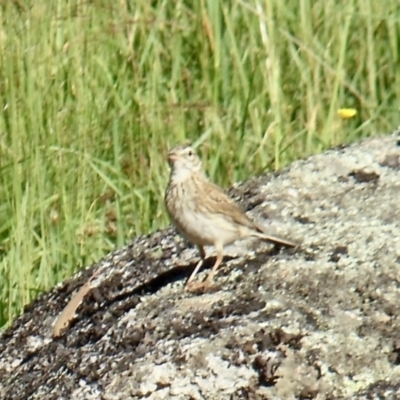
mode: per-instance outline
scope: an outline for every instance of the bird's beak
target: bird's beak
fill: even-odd
[[[170,164],[174,162],[175,160],[176,162],[177,156],[175,153],[169,153],[167,157],[168,163]]]

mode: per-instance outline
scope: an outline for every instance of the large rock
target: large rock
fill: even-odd
[[[215,279],[216,287],[209,293],[193,294],[183,291],[183,284],[198,260],[196,248],[188,248],[172,228],[139,238],[126,247],[110,254],[98,263],[34,301],[0,338],[0,399],[216,399],[400,399],[400,140],[397,134],[385,137],[371,139],[348,147],[335,149],[293,164],[282,172],[253,179],[232,189],[230,193],[254,216],[265,220],[271,233],[301,241],[301,248],[293,250],[276,249],[268,243],[252,240],[243,241],[227,248],[227,256]],[[84,299],[70,325],[59,338],[52,338],[54,320],[73,295],[98,267],[101,273]],[[209,269],[215,258],[211,258],[207,264]]]

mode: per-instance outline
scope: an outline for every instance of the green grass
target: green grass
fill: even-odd
[[[397,0],[351,0],[344,2],[333,0],[175,0],[76,1],[60,0],[12,0],[0,2],[0,326],[8,323],[33,298],[135,236],[167,225],[168,221],[163,204],[163,192],[169,175],[164,156],[169,146],[187,139],[201,142],[200,150],[209,174],[219,184],[225,186],[265,171],[281,168],[294,160],[358,138],[394,130],[399,124],[400,75],[400,16]],[[339,120],[337,110],[342,107],[355,107],[359,113],[352,120]]]

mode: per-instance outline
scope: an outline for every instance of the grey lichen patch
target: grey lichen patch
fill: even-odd
[[[0,399],[70,399],[265,399],[389,399],[400,398],[400,354],[398,306],[400,302],[400,177],[398,135],[394,135],[373,139],[297,162],[277,175],[259,177],[234,187],[229,193],[238,201],[272,233],[301,241],[301,246],[295,250],[275,248],[269,244],[256,241],[241,241],[228,249],[227,256],[216,277],[215,286],[205,294],[191,294],[183,291],[184,282],[198,261],[198,252],[179,238],[175,230],[169,229],[135,239],[131,244],[110,254],[72,279],[36,299],[0,338]],[[71,297],[85,283],[95,270],[101,271],[78,308],[70,325],[59,338],[52,338],[52,324]],[[214,249],[207,249],[209,256],[204,269],[211,268],[215,259]]]

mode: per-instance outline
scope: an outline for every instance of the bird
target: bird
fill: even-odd
[[[241,239],[253,236],[276,244],[291,247],[298,246],[294,242],[273,236],[267,235],[259,225],[248,217],[238,204],[233,201],[223,190],[208,178],[202,166],[201,160],[191,144],[176,145],[168,151],[167,159],[170,169],[170,176],[165,192],[165,205],[170,218],[180,234],[190,243],[197,246],[201,258],[184,286],[186,290],[192,291],[209,287],[223,259],[225,246]],[[206,257],[205,246],[213,244],[217,253],[216,260],[209,274],[204,282],[195,283],[194,278],[203,264]]]

